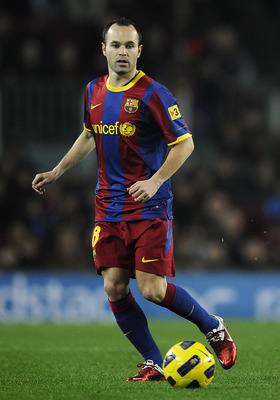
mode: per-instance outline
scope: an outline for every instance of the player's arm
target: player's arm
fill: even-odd
[[[91,132],[84,129],[71,148],[67,153],[61,160],[53,170],[47,172],[41,173],[36,175],[32,183],[32,187],[35,191],[41,195],[45,192],[44,186],[51,183],[56,180],[68,170],[81,161],[95,148],[95,141],[93,136]]]
[[[133,197],[135,201],[141,202],[145,202],[149,200],[158,190],[162,184],[174,174],[183,164],[188,158],[191,154],[194,148],[194,145],[192,137],[189,137],[177,143],[172,147],[165,161],[158,171],[148,180],[140,181],[135,182],[132,186],[128,188],[128,193]]]

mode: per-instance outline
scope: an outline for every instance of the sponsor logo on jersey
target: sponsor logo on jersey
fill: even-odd
[[[114,135],[114,134],[118,135],[118,133],[119,121],[116,121],[115,125],[110,124],[112,125],[103,124],[103,123],[101,120],[99,124],[92,124],[93,129],[96,134],[107,134]]]
[[[113,135],[117,135],[120,133],[124,136],[128,137],[133,135],[134,134],[136,130],[136,126],[135,125],[128,122],[125,122],[121,124],[120,125],[118,120],[114,125],[110,125],[104,124],[101,120],[99,124],[92,124],[93,130],[96,134],[103,134],[107,135],[108,134]]]
[[[136,113],[138,109],[138,105],[139,101],[140,100],[128,98],[126,101],[126,103],[124,105],[124,110],[129,113]]]
[[[181,115],[179,109],[177,105],[175,105],[168,108],[168,109],[170,116],[172,120],[175,120],[181,117]]]
[[[126,123],[120,124],[119,130],[122,135],[127,137],[131,136],[135,133],[136,127],[135,125],[128,122],[124,122]]]
[[[159,259],[146,259],[144,256],[142,259],[142,263],[146,263],[159,261]]]
[[[95,105],[91,104],[91,109],[93,109],[103,104],[101,103]]]

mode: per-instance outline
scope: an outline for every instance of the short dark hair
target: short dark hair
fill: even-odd
[[[142,35],[138,28],[137,24],[130,20],[124,17],[120,18],[119,18],[112,21],[105,26],[102,33],[102,40],[106,45],[106,39],[107,33],[110,28],[113,24],[116,24],[120,26],[128,26],[132,25],[135,29],[137,31],[138,37],[138,45],[139,47],[142,43]]]

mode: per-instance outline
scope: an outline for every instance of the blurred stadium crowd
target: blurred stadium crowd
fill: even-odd
[[[0,7],[0,52],[1,90],[4,80],[54,77],[75,79],[82,76],[85,82],[105,72],[106,65],[100,50],[101,30],[108,21],[123,15],[137,21],[144,35],[144,52],[138,66],[149,75],[167,85],[178,98],[181,110],[193,133],[196,149],[189,161],[173,178],[175,255],[177,268],[192,271],[225,270],[277,270],[280,266],[280,173],[279,152],[280,148],[279,101],[275,88],[279,83],[279,54],[275,35],[279,35],[280,6],[278,1],[249,0],[238,9],[235,1],[194,0],[190,1],[179,0],[167,1],[152,0],[132,9],[132,1],[96,0],[39,0],[3,2]],[[7,124],[2,123],[2,152],[0,162],[0,271],[9,271],[33,269],[39,270],[88,271],[93,269],[91,253],[91,232],[94,221],[94,203],[95,170],[85,173],[81,168],[75,168],[51,186],[42,198],[31,190],[31,181],[43,165],[29,153],[24,131],[17,133],[23,137],[22,142],[14,143]],[[251,18],[256,18],[258,26],[251,24]],[[71,133],[78,136],[79,130]]]

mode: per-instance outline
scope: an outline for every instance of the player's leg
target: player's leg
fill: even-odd
[[[119,268],[103,268],[101,273],[104,279],[104,287],[109,299],[109,303],[117,323],[124,334],[130,341],[142,356],[144,360],[144,364],[138,365],[145,367],[136,376],[128,378],[128,380],[161,380],[163,375],[152,368],[157,365],[162,366],[162,357],[158,348],[149,330],[148,323],[145,315],[135,300],[129,289],[130,271]]]
[[[134,258],[133,253],[129,247],[129,243],[125,242],[122,236],[125,226],[120,229],[120,224],[105,223],[96,223],[93,235],[93,251],[97,272],[103,276],[104,280],[104,287],[109,299],[110,306],[117,323],[122,331],[125,335],[144,358],[145,364],[149,364],[141,374],[137,376],[135,380],[158,380],[162,379],[162,375],[158,374],[151,366],[150,360],[155,360],[155,363],[162,363],[162,358],[159,350],[150,333],[146,317],[131,293],[129,287],[129,283],[132,272],[131,264],[134,266]],[[117,267],[121,264],[122,268]]]
[[[136,275],[139,289],[145,298],[155,303],[172,311],[176,314],[196,324],[205,335],[218,357],[223,368],[229,368],[234,364],[236,357],[236,347],[229,334],[225,323],[222,318],[211,315],[182,287],[166,282],[165,275],[170,275],[174,270],[173,242],[172,237],[172,226],[169,221],[156,221],[151,230],[147,228],[139,240],[139,244],[136,265]]]
[[[155,275],[141,271],[137,271],[137,280],[140,291],[146,299],[155,303],[172,311],[176,314],[196,324],[201,331],[205,334],[206,338],[215,352],[220,363],[224,369],[229,369],[234,365],[237,353],[236,346],[229,333],[225,322],[221,317],[210,315],[189,293],[179,286],[167,283],[165,277]],[[164,287],[166,290],[164,296]]]
[[[221,365],[224,369],[228,369],[232,367],[236,361],[237,351],[236,346],[229,333],[227,326],[222,318],[217,316],[211,315],[192,298],[192,296],[179,286],[168,283],[165,297],[159,305],[165,307],[184,318],[196,324],[205,335],[209,343],[215,352],[218,359]]]
[[[147,299],[153,302],[169,309],[182,317],[187,319],[196,324],[203,333],[206,334],[213,329],[218,327],[218,321],[214,318],[196,302],[190,294],[180,287],[172,284],[167,284],[165,276],[175,276],[175,270],[173,248],[173,242],[172,221],[161,219],[146,221],[139,225],[140,229],[142,224],[142,232],[137,243],[137,250],[135,258],[136,264],[136,276],[139,289],[143,296]]]
[[[167,282],[165,276],[157,275],[141,271],[136,271],[137,282],[140,291],[146,299],[169,309],[178,315],[196,324],[201,331],[206,335],[210,331],[218,327],[219,324],[217,320],[213,317],[202,307],[199,304],[189,293],[179,286]]]

